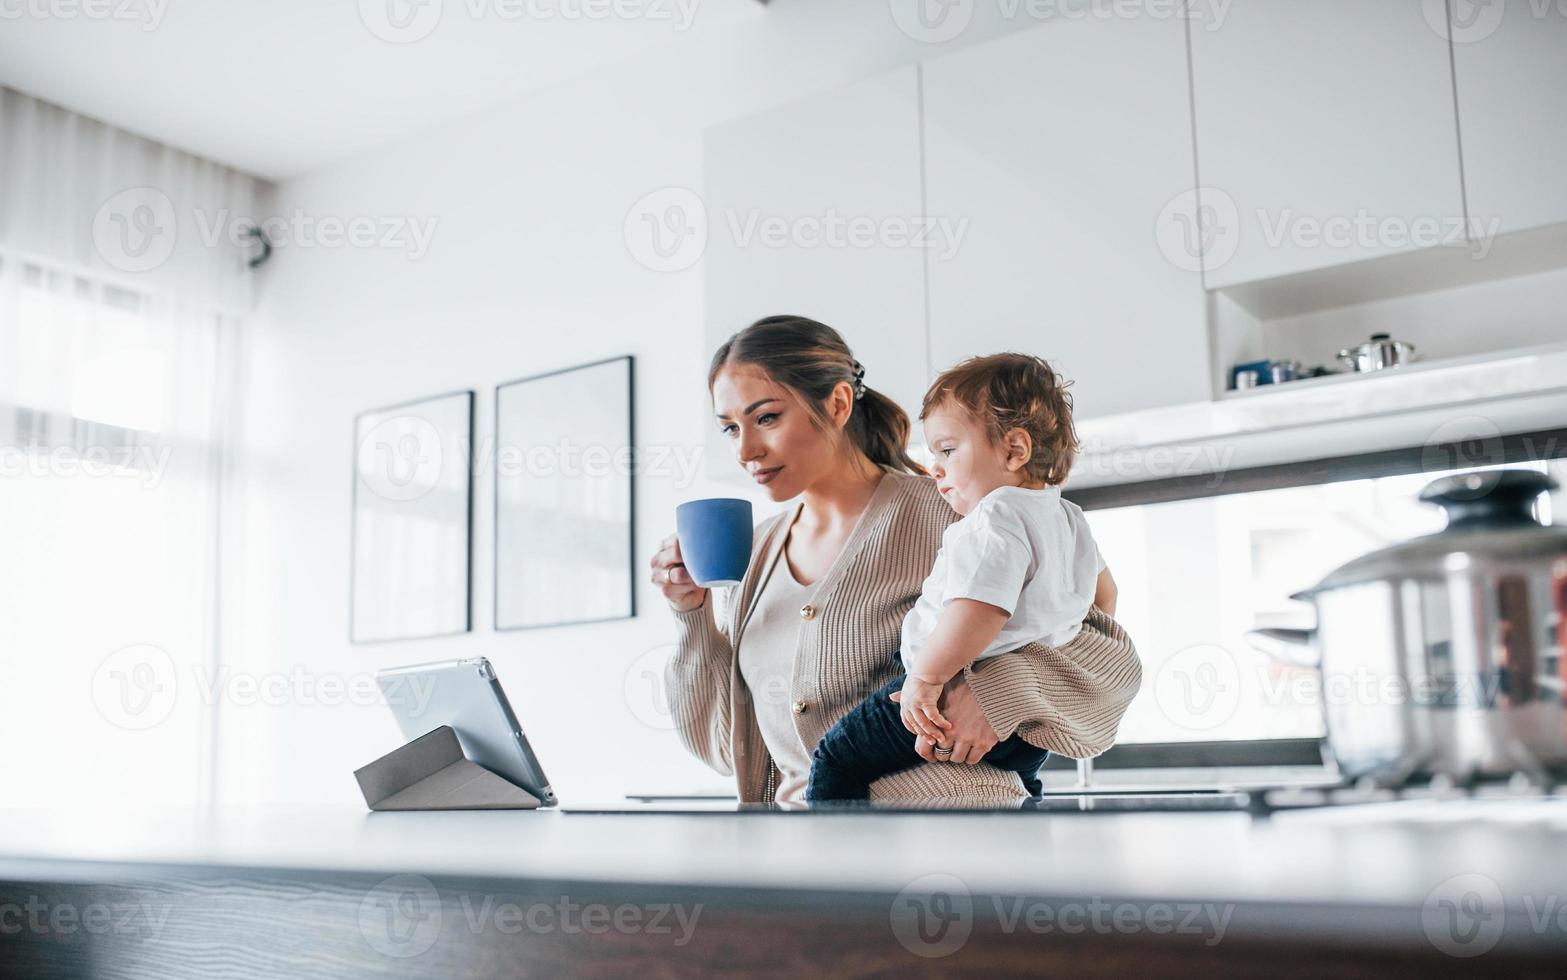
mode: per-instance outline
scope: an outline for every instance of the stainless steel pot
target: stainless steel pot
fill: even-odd
[[[1533,518],[1532,505],[1556,483],[1538,471],[1508,470],[1465,474],[1434,481],[1419,497],[1448,511],[1446,530],[1374,552],[1346,564],[1295,598],[1314,601],[1319,625],[1312,631],[1264,629],[1249,634],[1259,648],[1294,662],[1320,665],[1327,748],[1345,776],[1391,784],[1438,775],[1460,782],[1526,773],[1538,779],[1567,772],[1567,527],[1544,527]]]
[[[1418,359],[1418,352],[1412,344],[1392,339],[1388,333],[1372,334],[1368,342],[1338,352],[1337,358],[1355,373],[1362,373],[1396,367]]]

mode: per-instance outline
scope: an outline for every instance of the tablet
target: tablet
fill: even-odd
[[[376,673],[376,681],[406,740],[411,741],[445,724],[454,729],[466,758],[528,790],[547,807],[558,802],[487,658],[479,658],[387,668]]]

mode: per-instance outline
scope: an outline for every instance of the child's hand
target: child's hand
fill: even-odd
[[[900,704],[900,720],[910,732],[927,737],[934,743],[940,744],[945,737],[945,731],[953,726],[939,711],[939,702],[945,684],[924,679],[912,674],[906,676],[902,690],[891,695],[892,699]]]

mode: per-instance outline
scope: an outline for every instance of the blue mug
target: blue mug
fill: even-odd
[[[677,532],[684,564],[694,583],[703,587],[725,587],[737,585],[745,575],[751,557],[753,526],[751,501],[735,498],[708,498],[691,501],[678,506],[676,516]]]

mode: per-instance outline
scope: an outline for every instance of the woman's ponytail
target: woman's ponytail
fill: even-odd
[[[926,475],[926,470],[909,455],[907,448],[912,424],[906,412],[894,400],[866,385],[861,397],[857,400],[847,428],[850,438],[873,462],[899,470]]]
[[[849,382],[857,396],[845,431],[850,441],[874,463],[901,471],[926,475],[926,470],[906,452],[912,424],[908,415],[896,402],[863,383],[865,371],[835,329],[807,317],[785,315],[763,318],[730,337],[713,355],[708,380],[710,391],[721,369],[728,364],[755,364],[779,383],[799,393],[820,422],[825,419],[821,407],[838,383]]]

